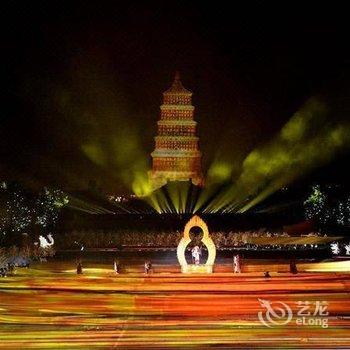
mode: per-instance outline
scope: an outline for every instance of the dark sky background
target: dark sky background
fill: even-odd
[[[319,95],[332,106],[332,118],[349,119],[349,26],[340,12],[317,9],[309,11],[296,5],[271,8],[262,5],[245,9],[214,2],[209,7],[200,2],[155,2],[131,3],[113,2],[23,2],[7,1],[3,12],[7,18],[3,51],[4,65],[3,89],[7,108],[2,111],[0,130],[1,159],[0,164],[1,177],[8,180],[17,179],[29,186],[55,185],[68,190],[84,189],[92,181],[106,192],[126,191],[125,181],[120,180],[121,167],[125,161],[118,156],[126,150],[116,142],[125,143],[125,135],[131,134],[133,153],[149,162],[147,157],[152,150],[162,93],[171,84],[175,70],[180,70],[183,84],[194,93],[193,101],[196,108],[195,118],[199,123],[198,131],[205,170],[217,156],[240,165],[247,153],[271,139],[309,97]],[[308,176],[307,180],[342,181],[348,177],[346,152],[332,163]],[[102,145],[104,162],[96,164],[82,152],[82,145],[97,142]]]

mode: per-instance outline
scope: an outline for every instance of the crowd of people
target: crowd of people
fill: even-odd
[[[96,248],[151,247],[176,247],[183,235],[181,231],[166,232],[142,231],[144,232],[120,231],[105,231],[87,230],[85,231],[73,231],[69,233],[56,235],[56,243],[59,249],[65,249]],[[249,231],[211,232],[210,234],[215,244],[218,249],[228,247],[240,247],[248,245],[254,245],[254,238],[268,238],[289,237],[290,235],[285,232],[273,232],[262,230],[258,231]],[[312,233],[312,235],[319,235],[319,233]]]

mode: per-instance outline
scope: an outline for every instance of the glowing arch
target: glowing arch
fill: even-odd
[[[195,215],[189,220],[185,226],[183,236],[178,245],[177,250],[177,257],[183,273],[212,273],[215,260],[216,256],[216,248],[214,243],[209,234],[208,226],[199,216]],[[185,258],[185,253],[187,245],[192,241],[189,234],[192,227],[199,227],[203,232],[202,243],[207,247],[208,251],[208,256],[207,260],[205,264],[198,265],[188,264]]]

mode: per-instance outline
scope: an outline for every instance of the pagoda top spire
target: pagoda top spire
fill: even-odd
[[[180,79],[180,75],[179,71],[176,71],[175,73],[174,80],[171,87],[163,93],[166,94],[192,94],[192,92],[188,90],[183,86],[181,81]]]

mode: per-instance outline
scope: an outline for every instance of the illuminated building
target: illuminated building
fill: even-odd
[[[201,163],[201,153],[198,146],[198,138],[196,135],[196,123],[193,118],[194,112],[194,107],[191,103],[192,92],[184,88],[180,80],[179,73],[176,73],[174,81],[171,87],[163,93],[163,103],[160,108],[161,111],[158,123],[158,136],[155,137],[155,149],[151,155],[153,160],[152,169],[150,173],[150,180],[154,188],[158,188],[164,185],[169,181],[190,181],[194,184],[200,186],[203,182]]]

